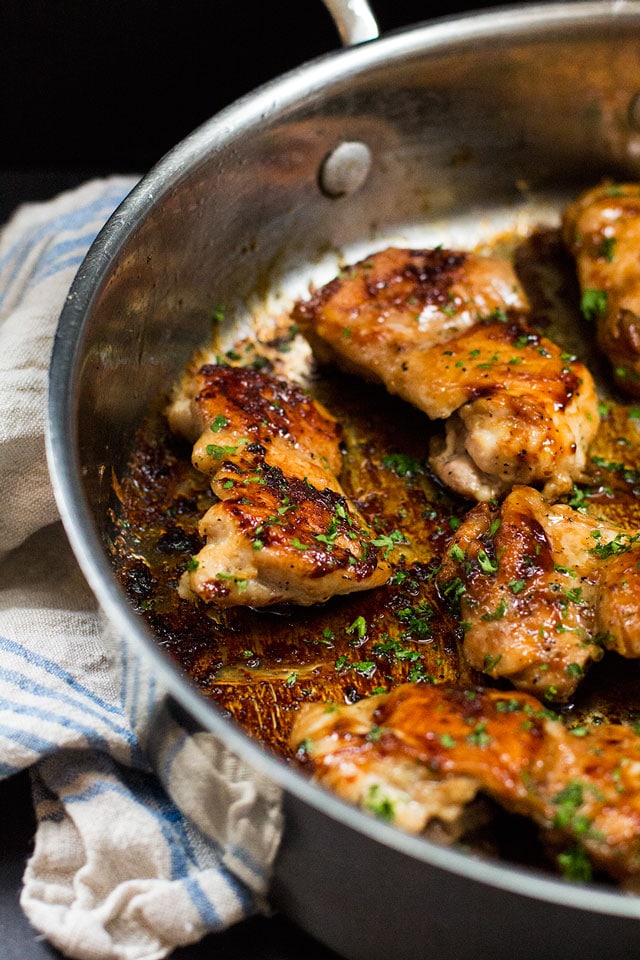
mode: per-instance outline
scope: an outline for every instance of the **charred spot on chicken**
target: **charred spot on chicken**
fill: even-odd
[[[211,478],[211,488],[218,500],[203,516],[199,528],[206,545],[191,559],[180,583],[182,596],[195,595],[208,604],[260,606],[289,602],[305,605],[323,602],[334,595],[372,588],[386,581],[391,571],[374,536],[353,502],[348,502],[337,478],[341,468],[340,427],[330,413],[295,384],[254,369],[209,363],[182,383],[167,413],[173,429],[193,442],[192,461],[196,468]]]
[[[432,441],[430,464],[444,484],[463,497],[484,502],[505,495],[516,482],[542,487],[547,497],[561,496],[583,474],[588,446],[598,430],[597,395],[591,375],[582,362],[530,328],[528,300],[508,260],[441,249],[417,251],[390,247],[360,262],[295,306],[293,314],[311,344],[319,363],[336,362],[345,370],[379,382],[435,420],[446,420],[445,435]]]

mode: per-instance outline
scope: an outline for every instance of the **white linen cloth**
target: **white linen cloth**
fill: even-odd
[[[277,787],[247,769],[208,733],[189,735],[174,721],[160,742],[150,743],[150,727],[163,694],[138,658],[111,632],[75,562],[59,520],[46,463],[44,435],[49,358],[58,318],[78,265],[101,226],[136,182],[132,177],[112,177],[90,181],[45,203],[24,204],[0,230],[0,665],[0,777],[31,768],[37,827],[34,850],[26,869],[20,903],[33,926],[66,955],[83,960],[152,960],[267,908],[269,875],[281,833],[280,795]]]

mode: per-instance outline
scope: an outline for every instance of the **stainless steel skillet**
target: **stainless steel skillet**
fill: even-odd
[[[390,243],[475,245],[503,230],[556,222],[559,209],[576,191],[603,178],[636,179],[640,176],[640,3],[594,1],[499,8],[421,25],[375,40],[370,20],[365,42],[322,57],[253,92],[208,121],[161,159],[119,208],[99,236],[78,273],[60,321],[51,364],[48,449],[54,485],[69,538],[91,586],[114,625],[130,641],[132,653],[156,670],[178,707],[281,787],[286,826],[273,881],[273,902],[312,934],[352,960],[384,958],[559,957],[635,956],[640,946],[640,899],[592,886],[582,887],[408,837],[317,790],[292,769],[266,753],[217,711],[177,670],[127,602],[113,574],[107,546],[113,475],[126,465],[136,427],[199,345],[209,340],[212,308],[224,302],[229,342],[258,309],[279,309],[314,281],[330,277],[338,262]]]

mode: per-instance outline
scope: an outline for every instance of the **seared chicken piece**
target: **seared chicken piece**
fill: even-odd
[[[301,707],[290,736],[290,744],[315,780],[355,804],[411,832],[420,832],[435,818],[448,821],[456,817],[478,792],[488,795],[509,811],[532,818],[542,829],[544,840],[567,876],[586,880],[592,864],[619,881],[634,881],[640,873],[640,738],[629,726],[604,724],[572,732],[534,698],[524,693],[506,693],[493,690],[463,690],[442,685],[405,684],[352,705],[307,704]]]
[[[219,500],[204,514],[199,529],[207,543],[191,562],[181,581],[181,592],[221,606],[241,605],[260,606],[283,602],[307,605],[324,601],[333,595],[368,589],[385,582],[391,570],[373,542],[375,538],[353,503],[348,501],[337,478],[341,468],[340,429],[334,418],[296,385],[254,370],[224,365],[205,365],[183,388],[167,412],[172,429],[194,442],[192,460],[197,469],[211,477],[211,488]]]
[[[516,487],[498,508],[482,503],[471,510],[455,533],[437,574],[439,592],[459,609],[463,634],[463,654],[472,666],[494,678],[505,678],[517,687],[553,701],[564,701],[572,695],[591,662],[601,658],[604,647],[628,657],[640,657],[640,547],[637,536],[586,516],[563,504],[550,505],[536,490],[524,486]]]
[[[613,550],[608,559],[600,562],[599,588],[596,609],[596,636],[606,649],[611,650],[626,658],[640,658],[640,546],[636,543],[638,535],[632,537],[618,533],[611,546],[604,539],[598,542],[598,549],[606,556],[609,549]]]
[[[564,211],[562,227],[564,241],[575,258],[581,293],[581,307],[586,320],[594,323],[599,346],[611,362],[615,381],[621,389],[635,396],[640,396],[640,184],[602,184],[586,191]]]
[[[545,497],[555,497],[572,489],[573,481],[583,475],[588,448],[597,431],[599,419],[595,386],[586,367],[551,341],[528,330],[518,323],[481,322],[446,344],[416,353],[407,363],[415,382],[428,383],[428,390],[439,397],[442,416],[448,416],[444,439],[434,438],[431,445],[430,465],[445,484],[463,496],[485,502],[508,493],[515,484],[541,485]]]
[[[358,263],[295,307],[293,314],[321,363],[334,359],[346,370],[383,383],[387,389],[423,410],[430,419],[447,419],[446,438],[432,441],[430,464],[444,483],[464,497],[484,501],[506,494],[516,482],[540,485],[549,498],[567,491],[583,472],[587,447],[597,432],[599,420],[594,382],[584,365],[526,327],[527,301],[510,264],[503,260],[444,250],[416,251],[391,248]]]
[[[434,404],[428,412],[431,417],[448,416],[438,410],[438,395],[422,400],[421,385],[405,375],[404,363],[418,346],[423,349],[448,341],[484,318],[510,311],[521,314],[529,310],[527,298],[510,263],[506,260],[444,249],[422,250],[388,248],[344,269],[339,276],[318,290],[310,300],[299,302],[294,309],[294,317],[302,323],[317,355],[327,361],[337,359],[343,369],[384,384],[390,392],[403,396],[413,390],[416,395],[405,397],[421,407],[423,402]]]

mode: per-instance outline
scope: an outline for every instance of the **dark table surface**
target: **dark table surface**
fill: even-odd
[[[95,176],[145,173],[167,150],[225,105],[283,72],[339,46],[337,35],[320,0],[280,0],[273,2],[220,0],[213,6],[215,22],[203,26],[204,6],[197,0],[169,0],[163,5],[118,0],[64,0],[50,5],[38,0],[1,0],[0,33],[4,43],[0,60],[2,152],[0,162],[0,225],[6,221],[17,206],[26,201],[44,201]],[[44,960],[61,957],[29,924],[18,906],[21,880],[35,828],[27,773],[0,783],[0,960]],[[336,955],[281,916],[255,918],[172,954],[172,960],[197,960],[214,955],[220,960],[334,960]],[[481,3],[370,0],[383,33],[426,19],[487,6]]]
[[[24,866],[30,851],[35,825],[32,809],[28,774],[20,774],[0,783],[0,955],[3,960],[53,960],[63,955],[51,947],[30,925],[19,906],[19,897]],[[171,954],[172,960],[209,960],[214,956],[219,960],[330,960],[336,960],[336,955],[281,916],[265,917],[259,916],[243,922],[220,934],[212,934],[191,947],[177,949]]]

